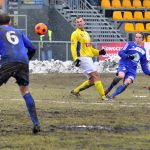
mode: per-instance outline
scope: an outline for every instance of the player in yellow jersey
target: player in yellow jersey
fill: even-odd
[[[71,51],[74,63],[74,64],[76,67],[80,67],[83,71],[84,74],[88,79],[79,86],[70,92],[72,94],[78,97],[80,95],[79,92],[88,88],[94,85],[98,91],[100,96],[100,99],[104,100],[108,100],[107,99],[105,96],[104,90],[98,73],[96,67],[95,67],[93,62],[92,57],[106,54],[106,52],[104,49],[100,50],[98,50],[92,47],[90,37],[88,33],[84,30],[84,25],[85,23],[83,18],[79,16],[77,16],[75,20],[76,25],[77,29],[72,33],[71,38]]]

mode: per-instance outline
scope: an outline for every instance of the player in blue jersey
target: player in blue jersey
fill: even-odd
[[[118,87],[114,93],[113,93],[109,96],[107,96],[109,101],[110,100],[111,100],[119,94],[121,93],[135,80],[136,76],[136,72],[138,63],[140,62],[141,66],[141,67],[143,71],[146,75],[150,75],[150,70],[148,69],[146,55],[146,51],[144,47],[142,46],[142,42],[144,38],[144,34],[140,32],[139,32],[135,34],[135,40],[134,42],[130,42],[126,43],[126,44],[123,48],[123,49],[119,51],[119,56],[121,57],[116,75],[109,87],[105,90],[105,91],[106,96],[112,89],[113,87],[119,83],[119,81],[123,79],[123,84]]]
[[[34,134],[40,132],[40,127],[36,112],[35,104],[34,100],[29,91],[28,84],[29,86],[29,60],[33,57],[35,53],[35,49],[32,45],[28,38],[20,31],[10,26],[11,22],[10,17],[6,14],[0,14],[0,86],[8,81],[10,77],[14,77],[16,79],[16,83],[19,85],[20,91],[26,103],[27,108],[33,123],[33,130],[32,130]]]

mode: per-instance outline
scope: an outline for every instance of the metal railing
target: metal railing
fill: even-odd
[[[50,41],[52,42],[47,41],[43,41],[44,45],[43,49],[42,47],[41,49],[40,42],[41,41],[31,41],[37,50],[35,55],[33,59],[42,60],[42,52],[43,50],[46,54],[48,52],[46,51],[51,51],[51,57],[50,55],[48,59],[44,59],[47,60],[49,60],[50,62],[51,59],[64,61],[71,60],[72,60],[71,49],[70,47],[72,46],[70,44],[72,43],[69,41]],[[92,43],[95,48],[98,48],[98,42],[94,42]],[[97,60],[97,57],[94,59]]]
[[[27,36],[27,15],[10,15],[12,23],[13,26],[19,28],[17,29],[22,30]]]

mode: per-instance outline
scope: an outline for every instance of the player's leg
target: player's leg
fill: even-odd
[[[119,86],[111,96],[112,98],[115,97],[120,94],[124,91],[125,91],[128,86],[129,84],[130,86],[131,82],[132,84],[135,79],[136,73],[134,72],[135,73],[127,72],[125,76],[123,84]]]
[[[89,77],[89,72],[93,72],[93,69],[95,71],[96,70],[93,64],[93,62],[91,58],[83,57],[81,57],[80,60],[81,60],[80,67],[83,71],[85,76],[86,76],[88,80],[84,81],[84,82],[73,90],[71,91],[71,95],[72,94],[78,97],[79,96],[80,96],[79,92],[84,90],[94,85],[94,83],[92,83],[89,81],[90,75]]]
[[[33,98],[29,91],[29,86],[28,88],[29,82],[29,70],[28,65],[23,64],[19,64],[18,67],[18,72],[15,72],[17,73],[13,75],[14,79],[15,77],[18,85],[19,85],[20,91],[26,103],[26,104],[29,114],[34,126],[33,129],[33,133],[36,133],[40,131],[40,127],[36,111],[35,103]]]
[[[116,75],[112,82],[109,86],[109,87],[105,89],[105,95],[107,95],[113,88],[115,86],[119,83],[119,81],[123,79],[125,75],[125,73],[123,72],[119,72],[117,75],[117,77]]]
[[[28,86],[18,86],[20,87],[20,91],[26,103],[26,104],[29,114],[34,126],[33,129],[33,133],[36,133],[40,131],[40,127],[39,122],[36,111],[35,103],[33,98],[29,91]]]
[[[124,79],[125,75],[127,71],[127,68],[123,65],[119,64],[117,71],[116,76],[108,87],[108,88],[105,89],[105,95],[107,95],[113,88],[115,86],[119,83],[120,80]]]
[[[91,85],[93,83],[95,86],[99,94],[102,99],[105,99],[105,95],[104,90],[102,83],[100,79],[100,77],[97,71],[96,71],[94,72],[93,72],[89,74],[90,76],[90,81]]]
[[[78,97],[79,96],[80,96],[79,92],[84,90],[94,85],[95,84],[90,84],[89,80],[84,81],[81,85],[80,85],[73,90],[71,91],[71,95],[72,94]]]

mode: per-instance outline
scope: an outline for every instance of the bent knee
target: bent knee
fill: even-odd
[[[29,93],[28,86],[19,86],[21,94],[24,96],[26,93]]]
[[[93,83],[100,80],[100,77],[97,71],[96,71],[94,72],[93,72],[89,74],[90,76],[89,80],[90,84],[95,84]]]
[[[118,75],[119,80],[120,79],[124,79],[125,75],[125,73],[123,72],[119,72]]]

